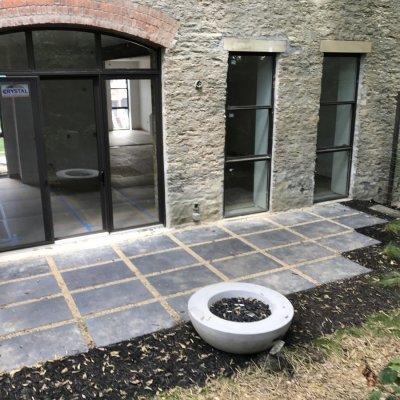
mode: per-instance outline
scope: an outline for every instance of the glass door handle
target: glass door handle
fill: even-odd
[[[105,174],[104,170],[100,170],[99,173],[99,179],[102,185],[104,186],[105,184]]]

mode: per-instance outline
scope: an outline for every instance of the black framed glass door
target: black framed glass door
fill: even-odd
[[[38,78],[31,77],[0,78],[0,122],[1,126],[0,155],[1,172],[0,177],[0,251],[48,242],[52,240],[52,229],[45,183],[43,144],[41,134],[41,127],[39,119]]]

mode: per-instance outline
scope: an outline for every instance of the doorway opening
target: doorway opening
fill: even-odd
[[[39,244],[73,236],[164,223],[163,181],[160,121],[160,83],[159,52],[139,43],[97,32],[69,30],[61,28],[30,30],[0,35],[0,48],[6,55],[0,62],[0,69],[6,71],[5,78],[0,79],[2,90],[0,100],[0,216],[3,227],[0,231],[0,251]],[[29,216],[35,216],[35,235],[29,233]],[[28,91],[25,97],[17,95],[17,88],[24,88]],[[28,180],[23,175],[28,172],[36,177]]]

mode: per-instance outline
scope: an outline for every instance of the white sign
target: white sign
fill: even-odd
[[[29,85],[27,84],[10,84],[8,85],[1,85],[1,96],[4,98],[14,98],[25,97],[29,97],[30,93],[29,92]]]

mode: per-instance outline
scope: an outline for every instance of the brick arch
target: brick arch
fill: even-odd
[[[174,38],[179,25],[177,20],[157,9],[138,4],[133,1],[115,0],[111,1],[97,0],[2,0],[0,4],[0,29],[45,24],[70,24],[103,29],[125,33],[151,42],[164,47],[171,47]]]

